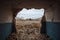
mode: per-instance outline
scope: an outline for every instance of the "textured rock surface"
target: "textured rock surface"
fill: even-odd
[[[6,40],[51,40],[51,38],[49,38],[47,35],[44,34],[36,35],[36,37],[33,36],[33,37],[30,38],[27,37],[28,35],[24,35],[23,38],[21,38],[20,34],[17,35],[16,33],[12,33],[11,35],[9,35],[9,37]],[[32,36],[32,35],[31,35]],[[18,37],[17,37],[18,36]]]
[[[23,23],[23,21],[20,21],[20,23],[19,24],[16,24],[16,31],[17,31],[17,33],[12,33],[11,36],[9,36],[8,40],[51,40],[47,37],[47,35],[43,34],[40,33],[40,28],[41,28],[41,22],[39,21],[38,23],[36,20],[35,22],[32,21],[32,22],[31,21],[30,22],[24,21],[25,23]],[[26,24],[27,23],[27,24]],[[15,36],[14,35],[15,35]]]

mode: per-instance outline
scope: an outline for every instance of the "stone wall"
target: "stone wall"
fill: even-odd
[[[11,34],[12,28],[12,24],[13,16],[11,8],[12,10],[11,5],[10,3],[5,1],[5,2],[0,3],[0,40],[4,40],[9,36],[7,35]]]
[[[45,13],[46,23],[46,31],[48,35],[53,39],[51,40],[60,40],[59,36],[60,37],[59,35],[60,31],[59,32],[60,28],[59,30],[60,26],[60,15],[59,17],[60,14],[59,9],[60,11],[59,4],[54,4],[53,6],[47,9]]]

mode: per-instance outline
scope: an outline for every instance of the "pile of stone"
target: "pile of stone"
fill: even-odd
[[[12,33],[5,39],[8,40],[17,40],[17,36],[16,33]]]
[[[31,26],[33,25],[24,25],[26,26],[22,26],[20,30],[17,30],[18,38],[18,40],[31,40],[37,38],[35,37],[39,37],[40,32],[39,34],[39,28],[35,28]]]
[[[39,26],[41,25],[34,24],[30,24],[28,25],[20,25],[19,27],[19,24],[16,28],[17,33],[13,33],[10,35],[9,36],[7,39],[8,40],[52,40],[45,34],[41,34],[40,31],[40,27]]]
[[[13,33],[11,34],[10,34],[6,40],[51,40],[51,38],[48,38],[50,37],[45,34],[36,35],[36,37],[33,36],[32,38],[32,35],[29,35],[30,37],[29,39],[28,35],[25,34],[26,35],[22,36],[19,34]],[[17,38],[17,36],[18,36],[18,37]],[[22,37],[23,37],[23,38],[22,39]]]

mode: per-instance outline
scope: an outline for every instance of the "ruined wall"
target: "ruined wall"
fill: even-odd
[[[41,8],[41,7],[48,8],[46,11],[46,29],[48,29],[46,30],[47,31],[47,33],[53,40],[59,40],[60,39],[59,37],[60,37],[59,35],[60,33],[59,31],[60,30],[60,19],[59,18],[60,17],[60,11],[59,11],[60,10],[59,8],[58,5],[56,5],[51,8],[49,8],[49,2],[51,2],[49,1],[49,2],[45,2],[45,3],[44,2],[43,3],[42,2],[40,2],[39,1],[37,2],[36,1],[31,3],[31,4],[29,2],[26,2],[24,3],[24,2],[22,4],[17,6],[17,4],[12,6],[16,6],[17,9],[22,8],[25,6],[25,7],[27,7],[27,8],[31,8],[31,5],[32,7]],[[5,40],[5,39],[11,33],[11,28],[12,28],[12,10],[11,10],[11,5],[10,5],[11,2],[10,1],[9,2],[8,1],[7,2],[5,1],[5,2],[3,2],[3,3],[1,2],[2,3],[0,7],[0,40]],[[43,4],[43,5],[40,5],[40,4]],[[19,3],[19,1],[18,2]],[[23,5],[25,5],[23,6]],[[14,2],[13,2],[14,3]],[[26,4],[25,4],[26,3]],[[29,4],[30,4],[30,5]],[[38,4],[38,5],[37,4]],[[37,5],[37,6],[36,5]],[[48,6],[47,6],[48,5]]]
[[[60,11],[59,6],[58,4],[54,4],[53,6],[48,9],[47,9],[45,13],[47,14],[45,14],[46,20],[46,30],[48,35],[54,40],[60,40],[59,36],[60,37],[59,35],[60,31],[59,33],[60,28],[59,30],[60,26],[60,17],[59,19],[60,15],[59,17],[60,14],[59,9]]]
[[[0,5],[0,40],[5,40],[6,36],[7,38],[8,36],[11,32],[12,26],[12,16],[13,18],[12,14],[12,10],[10,9],[12,9],[10,3],[8,2],[2,2]]]

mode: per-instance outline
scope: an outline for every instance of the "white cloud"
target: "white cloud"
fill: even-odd
[[[43,8],[41,9],[33,9],[35,8],[28,9],[24,8],[19,12],[18,13],[16,17],[17,18],[27,19],[32,18],[30,19],[35,19],[43,17],[44,13],[44,9]]]

